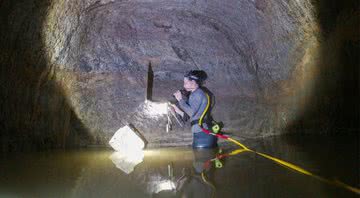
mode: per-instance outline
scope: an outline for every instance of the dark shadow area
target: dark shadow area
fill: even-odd
[[[146,99],[152,101],[153,97],[153,86],[154,74],[151,63],[150,61],[148,65],[147,77],[146,94]]]
[[[0,154],[5,154],[10,152],[14,152],[38,150],[84,146],[94,141],[87,131],[86,127],[77,117],[67,99],[62,88],[55,82],[55,66],[48,63],[46,49],[44,41],[43,25],[47,15],[51,1],[49,0],[22,0],[18,1],[0,1],[0,20],[2,25],[0,32],[0,65],[1,70],[0,79],[1,88],[0,93],[0,124],[1,128],[0,139]]]
[[[319,66],[319,73],[316,78],[315,87],[312,97],[303,114],[291,125],[286,129],[290,132],[296,131],[301,133],[307,131],[319,133],[352,133],[358,136],[360,119],[359,112],[360,108],[359,103],[359,96],[360,36],[360,21],[359,17],[360,3],[356,0],[341,1],[331,0],[315,0],[313,2],[316,7],[317,19],[322,32]]]
[[[360,108],[359,103],[359,92],[360,40],[360,21],[359,17],[360,7],[360,2],[355,0],[348,1],[324,0],[315,0],[316,9],[319,26],[321,27],[322,39],[321,53],[318,67],[320,72],[316,79],[314,92],[310,102],[303,113],[292,125],[288,126],[287,131],[290,133],[296,132],[298,134],[292,134],[281,137],[289,143],[295,151],[300,151],[305,156],[316,163],[313,167],[296,161],[296,159],[284,159],[289,161],[293,160],[299,165],[309,169],[319,175],[324,176],[330,179],[337,179],[345,183],[359,188],[359,163],[359,124],[360,119],[359,112]]]
[[[298,184],[301,183],[302,178],[304,183],[308,184],[311,188],[321,184],[319,187],[324,194],[323,196],[313,196],[316,197],[357,197],[357,194],[345,188],[335,185],[336,181],[341,182],[353,187],[359,187],[359,166],[358,155],[355,153],[358,148],[357,140],[350,134],[330,134],[325,135],[317,134],[289,134],[281,136],[277,136],[266,138],[256,142],[250,147],[258,152],[262,152],[285,161],[293,164],[301,168],[325,179],[330,182],[329,183],[284,167],[282,167],[270,160],[264,160],[276,165],[276,170],[280,170],[288,172],[287,179],[295,176],[300,178],[296,180]],[[302,191],[307,191],[301,185]],[[288,186],[288,182],[283,184],[284,185]],[[272,175],[276,172],[274,169]],[[263,158],[258,156],[257,156],[257,158]]]

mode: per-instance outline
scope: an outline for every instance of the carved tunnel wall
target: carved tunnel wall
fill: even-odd
[[[166,115],[150,115],[145,103],[147,65],[151,62],[154,74],[153,100],[159,102],[165,102],[171,98],[171,94],[181,87],[184,71],[192,69],[204,69],[209,77],[206,86],[216,95],[216,106],[213,112],[215,119],[223,121],[226,130],[240,137],[253,138],[297,132],[328,133],[359,132],[359,80],[359,29],[353,27],[359,27],[359,3],[355,1],[340,2],[336,1],[270,1],[260,0],[252,1],[158,0],[151,1],[139,0],[124,1],[112,0],[76,0],[68,1],[46,0],[22,0],[18,1],[0,1],[0,18],[2,25],[0,32],[1,96],[1,111],[0,115],[2,150],[6,151],[81,146],[93,144],[105,144],[117,129],[128,123],[133,124],[145,137],[151,146],[165,146],[188,145],[191,141],[190,129],[177,127],[169,134],[165,133]]]

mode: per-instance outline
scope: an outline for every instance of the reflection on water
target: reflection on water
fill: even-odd
[[[1,158],[0,169],[0,197],[197,197],[330,197],[357,197],[357,195],[344,189],[327,184],[307,176],[292,171],[254,154],[245,152],[223,158],[219,161],[215,160],[216,155],[228,153],[237,148],[231,145],[220,150],[193,150],[189,148],[167,148],[146,150],[142,155],[140,154],[127,158],[120,154],[107,150],[94,150],[62,151],[12,155]],[[310,171],[329,178],[336,178],[353,186],[359,186],[358,138],[352,137],[316,137],[294,136],[292,137],[281,137],[249,142],[248,145],[255,150],[267,153],[298,165]]]
[[[134,152],[129,155],[124,154],[120,152],[113,152],[110,156],[109,158],[111,159],[115,166],[127,174],[130,174],[134,169],[136,165],[142,162],[144,157],[144,153],[142,150],[138,150],[138,151],[134,153]]]

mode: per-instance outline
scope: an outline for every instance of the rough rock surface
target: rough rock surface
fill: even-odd
[[[165,133],[166,115],[147,115],[145,100],[147,67],[150,61],[154,72],[153,101],[166,102],[174,91],[181,87],[184,71],[191,69],[202,69],[208,72],[209,79],[206,85],[215,94],[217,101],[213,117],[224,122],[226,130],[242,137],[262,137],[290,132],[296,129],[301,131],[317,129],[321,132],[336,128],[344,128],[358,131],[359,111],[348,113],[351,108],[358,108],[358,69],[359,31],[352,27],[359,25],[359,4],[354,1],[338,3],[334,0],[328,6],[325,1],[246,0],[212,1],[198,0],[73,0],[69,1],[49,0],[22,0],[18,1],[0,1],[0,14],[2,26],[0,31],[1,97],[0,121],[2,130],[1,138],[3,150],[20,150],[28,148],[65,147],[93,144],[106,144],[117,129],[128,123],[133,124],[146,138],[150,146],[188,145],[191,141],[191,135],[188,128],[182,129],[177,127],[169,135]],[[350,95],[354,91],[343,91],[344,87],[355,91],[355,97],[349,99],[338,99]],[[348,65],[347,69],[342,69],[344,64]]]

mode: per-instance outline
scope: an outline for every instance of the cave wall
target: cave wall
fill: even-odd
[[[145,104],[147,65],[151,62],[154,75],[153,101],[166,102],[174,91],[181,87],[184,71],[191,69],[203,69],[208,73],[209,79],[206,85],[216,95],[215,119],[223,121],[226,130],[244,138],[263,137],[292,132],[329,132],[358,131],[359,111],[358,100],[359,30],[353,27],[359,26],[359,3],[352,1],[273,1],[258,0],[254,1],[176,1],[145,1],[89,0],[85,1],[25,0],[13,2],[0,1],[0,20],[3,27],[0,31],[1,51],[0,55],[1,73],[1,104],[0,122],[4,132],[1,133],[2,149],[8,151],[35,148],[68,147],[95,144],[105,144],[116,130],[128,123],[133,124],[145,137],[151,146],[165,146],[188,145],[191,141],[190,129],[177,127],[169,134],[165,133],[166,115],[149,115],[149,104]]]
[[[0,4],[1,29],[0,34],[1,51],[0,56],[1,72],[0,81],[1,85],[0,100],[1,113],[0,122],[2,131],[0,135],[1,151],[6,152],[12,151],[35,150],[54,148],[61,148],[79,146],[83,146],[94,141],[91,135],[88,134],[87,130],[82,121],[78,119],[64,93],[64,88],[55,79],[55,65],[49,61],[48,53],[53,47],[45,46],[44,35],[44,26],[51,3],[50,1],[2,1]]]
[[[341,2],[335,1],[320,1],[318,0],[313,2],[316,8],[317,20],[321,32],[319,54],[317,57],[317,66],[316,79],[313,79],[314,85],[314,90],[304,111],[295,121],[286,127],[286,131],[294,131],[314,133],[330,133],[335,134],[348,133],[359,134],[360,109],[359,102],[359,89],[360,43],[360,6],[359,1],[345,1]]]

